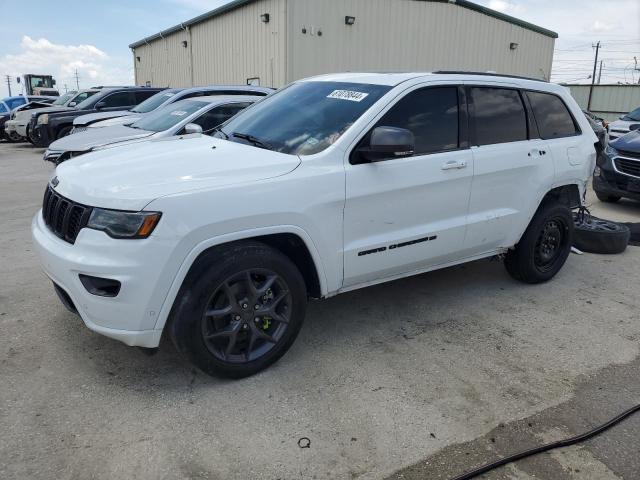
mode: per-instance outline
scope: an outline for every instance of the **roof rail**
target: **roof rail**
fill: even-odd
[[[431,72],[434,74],[455,74],[468,75],[489,76],[510,78],[521,79],[548,83],[548,81],[537,78],[522,76],[507,74],[503,74],[488,72],[464,71],[451,71],[441,70],[439,71]]]

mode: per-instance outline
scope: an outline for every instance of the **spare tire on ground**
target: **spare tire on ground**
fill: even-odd
[[[625,225],[618,223],[579,213],[574,214],[575,231],[574,234],[574,246],[578,249],[585,252],[603,254],[614,254],[621,253],[625,251],[629,242],[631,234],[630,229]]]
[[[629,245],[640,246],[640,223],[623,223],[630,229],[631,235]]]

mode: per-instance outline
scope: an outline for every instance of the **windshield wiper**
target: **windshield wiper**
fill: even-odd
[[[211,134],[212,136],[217,134],[218,133],[222,134],[223,135],[225,140],[227,140],[229,139],[229,135],[226,134],[221,128],[222,127],[215,127],[211,132]]]
[[[269,150],[273,150],[273,147],[267,143],[252,135],[238,132],[234,132],[231,136],[238,138],[243,139],[251,143],[255,146],[261,148]]]

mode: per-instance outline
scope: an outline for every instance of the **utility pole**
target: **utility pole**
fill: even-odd
[[[639,72],[640,72],[640,68],[638,68],[638,61],[636,56],[634,56],[635,68],[633,69]],[[640,78],[639,76],[638,85],[640,85]]]
[[[600,63],[598,78],[597,83],[598,84],[602,83],[601,82],[601,77],[603,65],[603,60],[601,60]]]
[[[596,45],[594,47],[596,48],[595,55],[594,65],[593,69],[592,80],[589,92],[587,110],[591,111],[591,103],[594,85],[595,83],[599,49],[601,45],[601,41],[598,41]]]
[[[79,91],[80,90],[79,85],[79,77],[77,69],[75,69],[74,77],[76,81],[77,90]]]
[[[6,81],[8,89],[9,96],[12,96],[11,87],[11,77],[8,75],[6,75]]]
[[[68,93],[68,88],[66,82],[64,85],[65,93]]]

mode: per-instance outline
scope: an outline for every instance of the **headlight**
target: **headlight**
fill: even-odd
[[[606,149],[605,147],[605,152],[608,156],[613,157],[617,156],[619,153],[615,148],[609,145],[607,145]]]
[[[43,114],[39,116],[37,120],[37,124],[47,124],[48,122],[48,114]]]
[[[159,221],[161,214],[160,212],[129,212],[94,208],[90,216],[87,227],[97,230],[103,231],[113,238],[130,239],[136,239],[147,238],[153,231]]]

